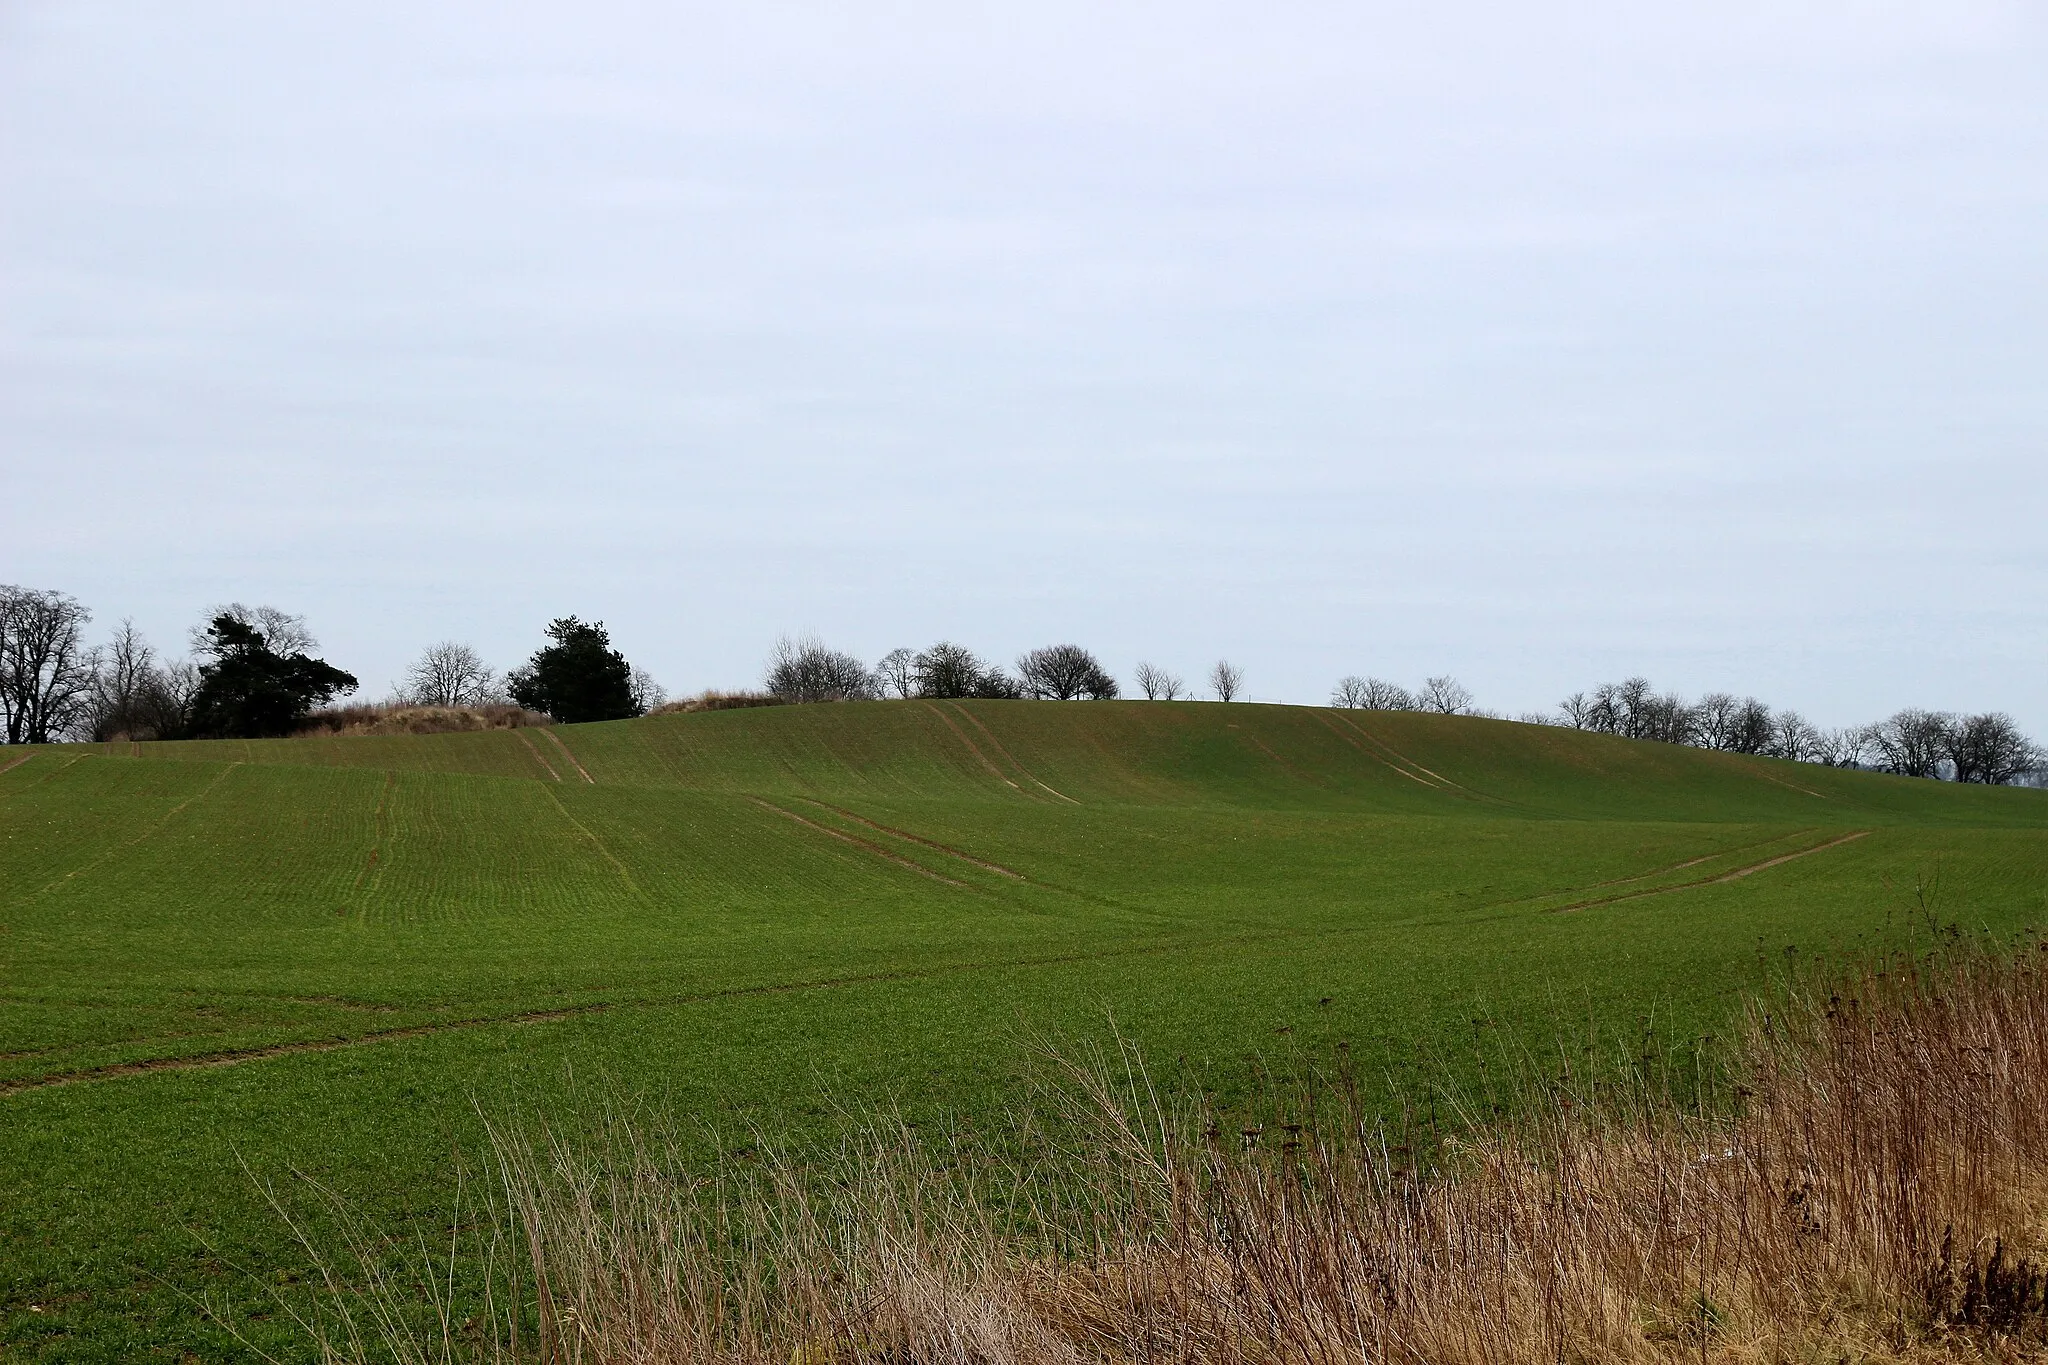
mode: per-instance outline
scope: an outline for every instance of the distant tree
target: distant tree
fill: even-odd
[[[1462,713],[1469,709],[1473,699],[1471,692],[1448,674],[1427,678],[1423,688],[1415,700],[1416,709],[1450,715]]]
[[[1140,689],[1148,700],[1167,701],[1178,700],[1184,693],[1184,684],[1179,677],[1148,662],[1140,662],[1134,671],[1134,676]]]
[[[90,690],[87,724],[83,727],[90,739],[101,742],[122,739],[155,739],[182,729],[182,711],[173,705],[165,671],[158,666],[154,650],[131,620],[123,620],[107,644],[92,651],[89,658]]]
[[[1226,659],[1218,661],[1211,669],[1209,676],[1210,687],[1220,702],[1233,702],[1242,690],[1243,674],[1241,670]]]
[[[978,696],[989,669],[972,651],[948,641],[942,641],[915,656],[912,665],[915,695],[926,698],[964,698]]]
[[[1750,696],[1739,703],[1719,746],[1729,751],[1746,754],[1762,754],[1769,751],[1776,733],[1776,722],[1770,707]]]
[[[449,707],[481,705],[497,699],[497,674],[469,645],[453,641],[443,641],[428,648],[409,669],[403,696],[417,705]]]
[[[1955,718],[1947,713],[1908,708],[1877,724],[1871,731],[1871,742],[1885,770],[1902,776],[1937,778],[1952,746]]]
[[[884,655],[878,663],[875,675],[880,695],[906,699],[914,695],[916,689],[915,652],[907,648],[899,647]]]
[[[1347,675],[1338,681],[1331,694],[1330,705],[1338,709],[1356,709],[1364,707],[1368,683],[1366,679],[1357,675]]]
[[[1118,697],[1118,685],[1091,653],[1078,645],[1064,644],[1035,649],[1021,656],[1017,662],[1018,677],[1026,697],[1041,700],[1106,700]]]
[[[1696,733],[1694,742],[1706,749],[1731,750],[1742,703],[1728,692],[1713,692],[1702,696],[1693,709],[1696,720]]]
[[[642,713],[634,697],[632,667],[611,645],[603,622],[585,623],[573,615],[551,621],[545,631],[553,643],[536,652],[526,665],[514,670],[508,678],[510,696],[521,706],[546,713],[561,723],[573,723],[628,718]]]
[[[766,691],[789,703],[814,703],[868,699],[877,695],[876,677],[855,657],[828,648],[814,636],[797,638],[783,637],[772,652],[765,678]]]
[[[973,696],[982,699],[1020,700],[1025,698],[1024,687],[1020,680],[1007,674],[999,668],[992,667],[985,670],[977,679]]]
[[[200,683],[190,707],[189,729],[197,737],[266,737],[287,735],[314,708],[358,687],[354,676],[299,651],[283,654],[273,650],[259,628],[224,613],[217,616],[205,633],[205,656],[211,661],[199,667]]]
[[[87,724],[92,685],[91,660],[82,642],[83,627],[91,613],[75,599],[60,592],[0,584],[0,713],[7,743],[48,743],[62,738]]]
[[[1997,712],[1964,717],[1948,726],[1947,749],[1955,781],[2003,785],[2018,781],[2048,760],[2041,749],[2028,739],[2009,715]]]
[[[1565,724],[1571,728],[1584,730],[1594,728],[1591,723],[1595,703],[1583,692],[1574,692],[1560,702],[1560,714]]]
[[[647,669],[637,667],[632,670],[629,690],[637,714],[645,714],[661,706],[667,699],[667,692]]]
[[[1415,696],[1400,685],[1375,677],[1369,677],[1362,679],[1362,689],[1358,692],[1356,705],[1358,709],[1389,711],[1416,710]]]
[[[213,630],[213,623],[224,616],[257,632],[264,639],[266,648],[279,655],[308,654],[319,647],[303,616],[266,605],[250,607],[238,602],[213,607],[202,622],[192,628],[189,636],[191,652],[202,659],[214,657],[219,645]]]
[[[1870,726],[1851,726],[1818,731],[1813,751],[1813,759],[1829,767],[1848,768],[1860,767],[1871,746]]]
[[[1821,733],[1796,711],[1788,709],[1778,712],[1774,720],[1772,737],[1767,752],[1772,756],[1797,761],[1811,761],[1819,754],[1822,741]]]
[[[1515,718],[1522,724],[1557,727],[1569,723],[1567,719],[1559,713],[1540,711],[1524,711]]]

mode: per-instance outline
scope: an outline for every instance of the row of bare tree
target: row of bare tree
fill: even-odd
[[[1092,653],[1077,644],[1060,644],[1031,650],[1017,658],[1013,675],[954,642],[942,641],[921,652],[902,647],[888,652],[872,670],[854,656],[829,648],[815,637],[781,639],[770,658],[765,678],[767,692],[787,702],[815,702],[891,698],[1000,698],[1068,701],[1117,699],[1121,687]],[[1179,677],[1146,661],[1136,667],[1135,681],[1147,700],[1192,700],[1193,693]],[[1230,702],[1242,696],[1243,672],[1224,659],[1211,669],[1207,683],[1216,700]]]
[[[1901,775],[2003,785],[2023,780],[2048,763],[2048,755],[2022,732],[2012,717],[2000,711],[1966,715],[1910,707],[1876,723],[1828,729],[1815,726],[1793,709],[1775,710],[1757,699],[1715,691],[1691,702],[1674,693],[1659,693],[1646,678],[1636,677],[1569,696],[1561,704],[1559,722],[1575,728],[1723,751],[1763,755],[1840,767],[1872,768]]]
[[[2028,738],[2009,715],[1998,711],[1969,715],[1909,708],[1876,723],[1829,729],[1815,726],[1793,709],[1776,710],[1757,699],[1715,691],[1691,702],[1674,693],[1659,692],[1646,678],[1634,677],[1566,697],[1557,711],[1524,713],[1518,720],[1709,749],[1965,782],[2005,784],[2038,779],[2048,767],[2048,752]],[[1491,715],[1473,708],[1471,693],[1450,676],[1431,677],[1415,692],[1381,679],[1348,675],[1333,690],[1331,705],[1349,708]]]

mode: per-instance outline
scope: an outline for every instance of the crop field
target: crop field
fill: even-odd
[[[698,713],[593,725],[471,734],[0,749],[0,1360],[256,1359],[199,1305],[228,1303],[239,1333],[285,1359],[306,1348],[257,1288],[302,1265],[259,1185],[301,1170],[383,1219],[446,1215],[462,1153],[477,1150],[483,1114],[564,1106],[586,1091],[642,1096],[733,1142],[750,1132],[827,1136],[844,1104],[894,1102],[915,1113],[992,1116],[1013,1100],[1037,1039],[1126,1037],[1227,1094],[1288,1057],[1345,1042],[1362,1073],[1389,1079],[1467,1065],[1481,1034],[1558,1041],[1645,1033],[1672,1049],[1724,1026],[1740,995],[1796,957],[1875,950],[1952,927],[2005,937],[2048,924],[2048,793],[1898,779],[1489,720],[1270,706],[1159,703],[887,702]]]

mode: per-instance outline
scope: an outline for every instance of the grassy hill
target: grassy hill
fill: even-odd
[[[1226,1091],[1253,1082],[1252,1060],[1344,1039],[1371,1075],[1461,1063],[1484,1030],[1550,1041],[1572,1030],[1651,1030],[1671,1044],[1720,1027],[1735,996],[1787,956],[1879,946],[1950,923],[2005,935],[2048,922],[2048,792],[1961,788],[1484,720],[1268,706],[896,702],[711,712],[540,731],[0,750],[0,1345],[24,1359],[234,1358],[235,1346],[189,1300],[241,1284],[226,1261],[282,1264],[288,1252],[250,1177],[298,1166],[382,1212],[439,1209],[483,1108],[555,1105],[592,1082],[656,1096],[715,1130],[829,1131],[831,1097],[976,1114],[1007,1102],[1033,1030],[1101,1036],[1108,1021]],[[294,1340],[284,1325],[256,1318],[245,1329],[279,1350]]]

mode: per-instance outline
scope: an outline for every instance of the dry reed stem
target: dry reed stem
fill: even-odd
[[[1213,1114],[1165,1105],[1128,1054],[1069,1067],[1063,1093],[1088,1143],[1018,1165],[878,1123],[833,1166],[770,1159],[754,1180],[679,1176],[678,1151],[620,1123],[605,1151],[497,1130],[498,1232],[518,1272],[497,1288],[499,1317],[471,1358],[614,1363],[1071,1365],[1081,1361],[1505,1365],[1524,1362],[2004,1361],[2048,1358],[2041,1264],[2048,1211],[2048,980],[2034,962],[1960,956],[1870,969],[1751,1013],[1735,1061],[1739,1101],[1732,1116],[1704,1117],[1661,1101],[1591,1103],[1564,1087],[1525,1107],[1514,1125],[1473,1131],[1426,1169],[1366,1115],[1354,1092],[1302,1095],[1306,1120],[1245,1135]],[[464,1352],[421,1339],[419,1360]]]

